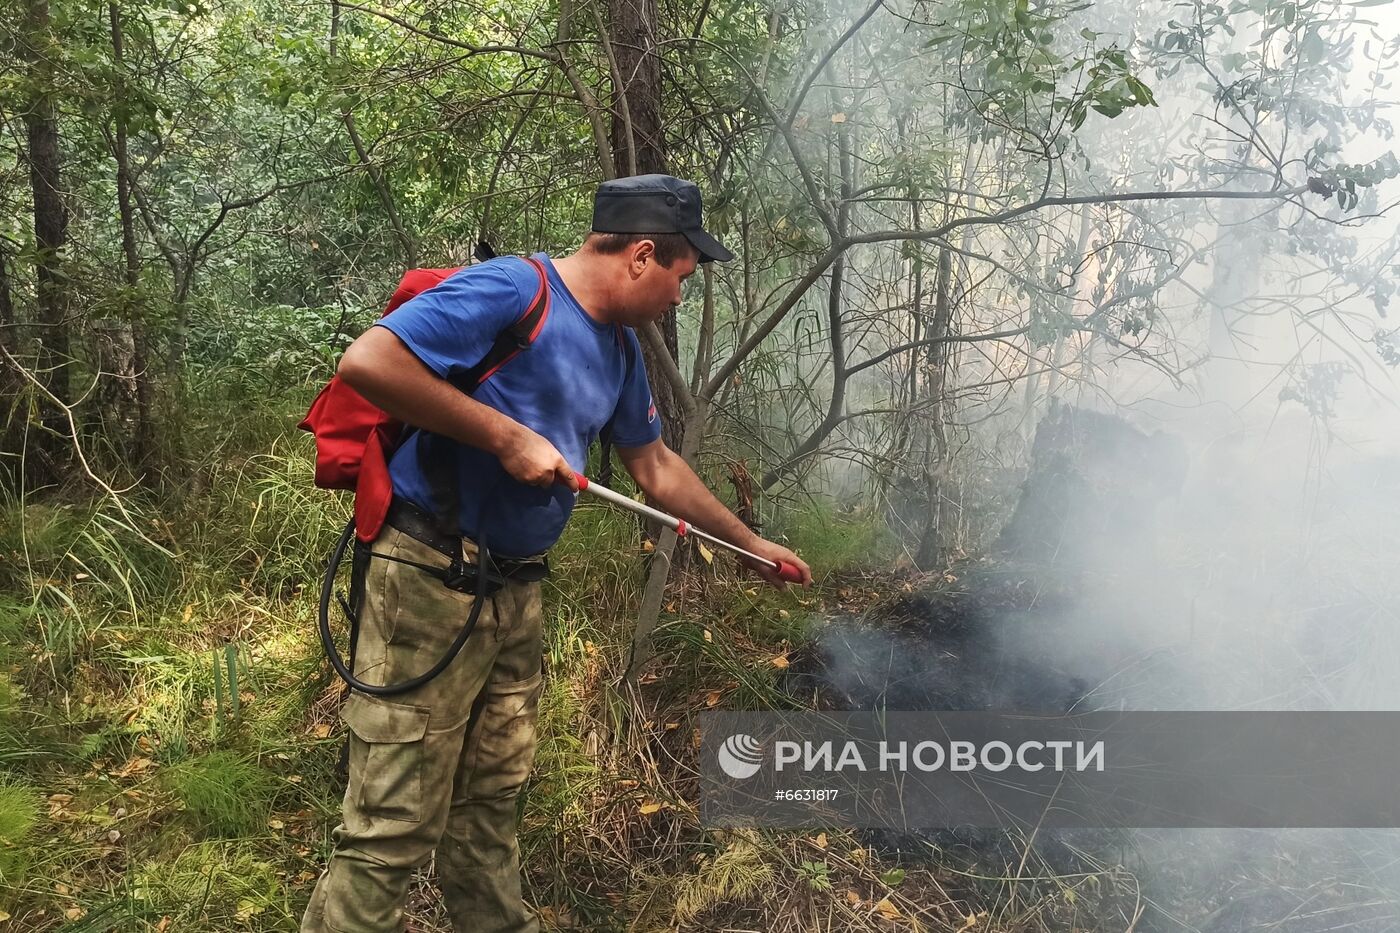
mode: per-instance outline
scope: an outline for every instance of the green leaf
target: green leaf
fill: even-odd
[[[882,873],[879,877],[881,882],[890,887],[896,887],[904,880],[906,873],[904,869],[900,868],[895,868]]]

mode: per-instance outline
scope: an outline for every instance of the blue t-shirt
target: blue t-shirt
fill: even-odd
[[[576,471],[584,471],[588,449],[609,420],[613,420],[613,442],[621,447],[645,446],[660,437],[661,424],[654,407],[637,338],[631,329],[595,322],[577,303],[544,253],[534,256],[545,264],[551,299],[549,314],[530,348],[513,357],[476,390],[472,398],[496,409],[548,439]],[[443,379],[470,369],[486,356],[500,332],[522,316],[539,285],[535,269],[520,257],[502,257],[464,269],[408,301],[377,323],[397,335],[428,368]],[[576,499],[563,484],[547,488],[524,485],[510,478],[496,457],[481,449],[444,440],[443,449],[458,448],[461,531],[474,539],[485,522],[489,548],[504,557],[524,557],[544,552],[558,540]],[[395,493],[430,512],[436,507],[419,458],[419,446],[414,436],[397,450],[389,466]]]

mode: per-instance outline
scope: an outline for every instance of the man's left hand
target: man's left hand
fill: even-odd
[[[802,576],[801,586],[808,587],[812,582],[811,570],[804,561],[789,549],[780,545],[760,538],[745,548],[762,557],[775,561],[781,561],[797,567]],[[787,589],[788,582],[779,577],[777,571],[769,565],[752,562],[745,559],[744,564],[753,570],[768,583],[778,589]]]

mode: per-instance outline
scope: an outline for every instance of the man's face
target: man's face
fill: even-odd
[[[630,256],[630,283],[620,323],[635,327],[646,323],[659,321],[667,312],[682,302],[682,285],[695,272],[698,262],[698,252],[692,250],[689,255],[677,259],[668,267],[658,261],[648,240],[636,245]]]

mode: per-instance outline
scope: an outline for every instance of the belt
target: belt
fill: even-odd
[[[461,542],[459,537],[442,532],[435,517],[406,499],[395,496],[392,500],[385,520],[388,525],[443,554],[455,563],[462,559]],[[550,573],[547,557],[520,559],[498,557],[493,555],[491,561],[497,573],[504,578],[525,582],[541,580]]]

